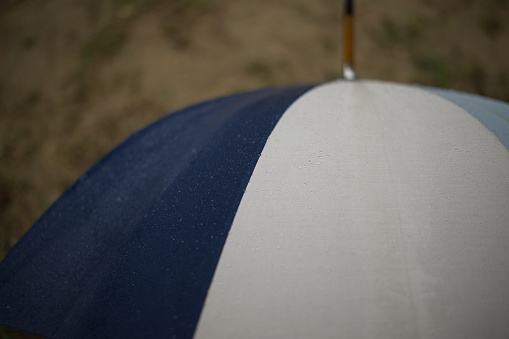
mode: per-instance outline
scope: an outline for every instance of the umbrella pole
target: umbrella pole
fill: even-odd
[[[342,71],[343,73],[343,78],[347,80],[354,80],[356,77],[354,68],[353,37],[353,27],[354,23],[353,16],[353,0],[345,0],[344,23],[344,29],[343,50],[344,54]]]

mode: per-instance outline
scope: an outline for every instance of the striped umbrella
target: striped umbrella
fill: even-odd
[[[54,338],[142,337],[147,338],[359,338],[374,337],[507,338],[509,333],[509,104],[459,92],[362,80],[341,80],[319,85],[270,89],[221,98],[178,111],[137,132],[91,168],[43,215],[0,264],[0,324]]]

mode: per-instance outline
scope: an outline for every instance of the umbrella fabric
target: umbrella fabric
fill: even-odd
[[[51,337],[77,338],[82,337],[190,337],[194,329],[223,244],[245,187],[268,134],[289,104],[308,87],[299,87],[242,94],[209,102],[172,114],[132,136],[85,174],[49,209],[0,264],[0,324]]]
[[[509,112],[507,108],[507,104],[498,101],[483,97],[450,90],[446,90],[431,88],[427,88],[425,89],[455,103],[470,113],[480,121],[497,136],[504,145],[509,149]]]
[[[336,337],[441,337],[448,338],[507,337],[509,333],[509,269],[507,244],[509,240],[509,153],[507,147],[509,104],[459,93],[368,81],[345,82],[338,81],[315,87],[284,88],[237,95],[202,104],[170,115],[131,137],[79,179],[41,218],[0,264],[0,324],[52,337],[176,337],[183,338]]]

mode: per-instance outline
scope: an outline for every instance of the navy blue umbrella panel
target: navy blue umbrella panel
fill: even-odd
[[[270,132],[288,106],[309,87],[297,87],[240,94],[204,103],[169,115],[132,136],[83,175],[38,221],[0,264],[0,324],[51,337],[74,338],[125,337],[191,337],[194,330],[223,245],[248,180]]]

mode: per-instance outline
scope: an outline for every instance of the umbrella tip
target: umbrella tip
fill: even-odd
[[[349,64],[343,64],[342,74],[344,79],[347,80],[355,80],[356,78],[355,69],[354,71],[353,65]]]
[[[345,0],[344,21],[344,28],[343,51],[344,53],[342,70],[343,78],[347,80],[354,80],[356,76],[354,68],[353,37],[353,28],[354,24],[353,15],[354,11],[353,0]]]

